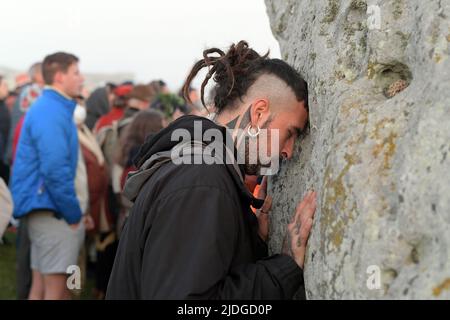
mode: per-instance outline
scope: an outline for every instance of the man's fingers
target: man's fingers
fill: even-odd
[[[260,185],[260,190],[259,188],[258,197],[260,199],[265,199],[267,194],[267,176],[264,176]]]
[[[316,207],[316,193],[312,191],[309,191],[303,200],[298,206],[293,219],[288,225],[288,228],[290,236],[290,242],[291,250],[293,254],[295,260],[300,267],[303,268],[304,262],[304,256],[306,251],[306,247],[313,223],[313,218],[315,213]]]
[[[310,193],[310,191],[309,190],[301,202],[299,202],[296,208],[296,210],[293,215],[291,221],[291,223],[294,223],[297,219],[297,217],[299,214],[303,209],[306,205],[308,201],[307,201],[309,197]]]
[[[309,219],[305,221],[305,223],[301,226],[300,231],[298,246],[306,246],[309,236],[310,232],[312,227],[313,221],[310,217]]]
[[[299,214],[312,200],[315,193],[314,191],[308,191],[308,192],[305,196],[301,203],[299,205],[297,209],[297,214]]]
[[[289,223],[288,226],[288,230],[291,235],[293,235],[294,231],[295,231],[294,229],[296,228],[296,224],[294,220],[293,222]]]
[[[308,219],[312,219],[314,216],[316,208],[316,201],[314,196],[312,199],[312,200],[303,210],[300,217],[301,224],[304,224]]]
[[[270,195],[266,197],[263,205],[260,210],[263,213],[269,213],[270,210],[272,205],[272,198]]]
[[[300,221],[300,218],[299,218],[306,206],[308,206],[310,203],[314,198],[315,192],[313,191],[308,191],[304,198],[298,205],[295,213],[292,220],[293,222],[298,221]]]
[[[311,190],[307,192],[304,197],[302,201],[298,204],[297,209],[297,211],[301,210],[308,202],[312,194],[312,191]]]
[[[261,182],[261,186],[260,190],[264,190],[266,193],[267,189],[267,183],[268,185],[267,180],[268,182],[267,177],[268,176],[264,176]]]
[[[316,192],[312,191],[308,191],[304,198],[298,205],[295,213],[292,218],[292,219],[288,225],[288,230],[293,235],[299,235],[301,226],[305,224],[308,220],[313,218],[315,212],[316,206]]]

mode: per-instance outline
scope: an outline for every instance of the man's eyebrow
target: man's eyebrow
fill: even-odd
[[[295,132],[297,136],[298,137],[299,137],[304,134],[305,130],[305,128],[293,127],[292,128]]]

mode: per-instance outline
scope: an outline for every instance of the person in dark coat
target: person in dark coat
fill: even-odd
[[[8,167],[5,161],[4,156],[6,152],[7,143],[10,129],[11,125],[11,118],[10,113],[6,105],[5,101],[9,93],[7,84],[1,75],[0,78],[0,178],[7,182],[9,177],[9,172]]]
[[[196,116],[183,116],[146,141],[134,162],[138,170],[129,175],[124,190],[124,195],[134,203],[122,233],[107,291],[106,299],[291,299],[303,284],[304,256],[315,209],[315,193],[311,191],[299,205],[287,229],[285,245],[282,253],[269,256],[267,246],[261,235],[267,233],[267,226],[259,223],[261,217],[267,215],[270,209],[270,200],[254,198],[245,185],[245,175],[257,175],[270,172],[263,169],[269,165],[258,153],[256,163],[250,160],[249,146],[257,142],[264,143],[264,131],[273,136],[278,148],[272,146],[270,159],[291,158],[296,137],[306,128],[308,116],[306,83],[294,69],[281,60],[261,56],[241,41],[226,53],[218,49],[210,49],[204,52],[204,58],[195,65],[184,86],[186,90],[197,73],[203,66],[210,66],[216,82],[214,102],[217,113],[212,120]],[[257,216],[251,211],[251,207],[257,208]],[[219,53],[219,58],[210,54]]]
[[[86,101],[87,116],[85,123],[90,130],[93,130],[94,127],[99,118],[108,113],[111,107],[111,103],[114,98],[113,91],[115,85],[109,84],[104,87],[98,88],[92,92]]]

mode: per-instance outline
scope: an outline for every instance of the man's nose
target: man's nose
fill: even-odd
[[[294,143],[295,141],[292,139],[290,139],[285,145],[283,149],[281,151],[281,155],[284,157],[282,158],[291,159],[293,155]]]

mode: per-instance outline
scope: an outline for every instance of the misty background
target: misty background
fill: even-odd
[[[42,60],[47,54],[62,50],[79,56],[81,69],[90,84],[99,84],[108,80],[114,81],[133,80],[137,82],[148,82],[153,79],[162,79],[168,83],[170,89],[177,90],[182,84],[193,63],[200,58],[204,49],[210,47],[217,47],[225,49],[232,43],[244,39],[255,49],[262,54],[270,49],[272,57],[280,57],[279,47],[271,32],[265,5],[263,0],[229,1],[208,0],[175,1],[139,0],[120,1],[116,0],[74,1],[48,0],[33,1],[27,0],[1,1],[1,14],[0,74],[5,74],[12,85],[17,72],[25,72],[32,63]],[[202,79],[200,75],[194,83],[198,89]]]

